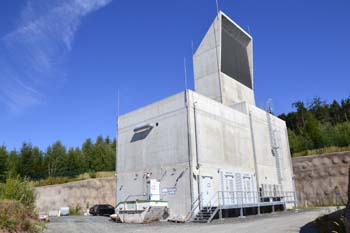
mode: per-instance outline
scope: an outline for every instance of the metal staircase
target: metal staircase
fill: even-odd
[[[200,210],[192,221],[192,222],[199,223],[209,223],[214,218],[217,213],[219,209],[216,207],[206,207]]]
[[[272,206],[272,211],[274,211],[274,207],[279,205],[284,206],[287,204],[294,204],[295,209],[297,202],[295,192],[292,191],[286,192],[281,191],[279,194],[278,199],[274,198],[275,191],[265,194],[269,197],[269,201],[263,201],[260,192],[234,191],[219,191],[215,193],[215,194],[205,206],[201,202],[200,195],[193,203],[193,207],[186,218],[186,221],[197,223],[209,223],[215,218],[222,219],[222,210],[231,210],[235,209],[240,211],[239,216],[244,217],[244,208],[257,208],[258,214],[260,214],[260,208],[267,206]],[[252,197],[247,199],[246,197]]]

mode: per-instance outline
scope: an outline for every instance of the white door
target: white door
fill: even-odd
[[[214,205],[216,204],[211,202],[214,201],[211,199],[215,199],[216,201],[216,198],[214,198],[213,181],[213,177],[207,176],[202,176],[201,179],[201,197],[202,207],[216,206]]]
[[[232,205],[236,204],[235,197],[235,192],[234,194],[235,188],[235,184],[234,176],[232,175],[225,175],[225,179],[224,190],[224,199],[223,201],[224,205]]]
[[[252,180],[251,176],[247,175],[244,175],[243,178],[243,184],[244,198],[244,202],[245,204],[254,202],[253,201],[253,197]]]

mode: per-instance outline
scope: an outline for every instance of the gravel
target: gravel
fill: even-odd
[[[216,233],[251,233],[255,232],[264,233],[270,233],[274,232],[278,233],[285,232],[313,232],[308,223],[314,220],[314,219],[331,211],[329,208],[318,208],[320,209],[303,210],[298,212],[292,211],[284,212],[280,212],[273,214],[266,214],[259,216],[252,216],[244,218],[230,218],[223,220],[216,220],[209,224],[191,223],[181,224],[165,222],[149,224],[130,224],[116,223],[111,221],[106,217],[81,216],[61,217],[51,218],[51,222],[47,226],[45,233],[91,233],[114,232],[133,233],[137,232],[144,233],[167,232],[172,233],[201,233],[205,232]]]

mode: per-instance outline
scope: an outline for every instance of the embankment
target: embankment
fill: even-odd
[[[115,190],[116,188],[115,177],[105,178],[91,179],[63,184],[46,186],[40,187],[35,188],[37,196],[36,203],[36,207],[39,212],[46,212],[50,210],[57,210],[61,207],[67,206],[72,207],[78,204],[82,207],[83,210],[95,204],[108,204],[115,205]]]
[[[293,167],[295,178],[295,183],[298,196],[299,204],[305,206],[314,206],[337,205],[335,204],[345,205],[347,201],[348,178],[349,174],[350,158],[350,152],[339,152],[327,154],[293,158]]]

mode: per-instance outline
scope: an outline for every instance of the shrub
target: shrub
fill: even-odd
[[[76,204],[72,207],[70,207],[70,215],[76,216],[81,215],[82,215],[82,209],[80,205],[81,204]]]
[[[89,177],[92,178],[96,178],[97,174],[96,176],[96,172],[89,172]]]
[[[35,194],[33,189],[29,183],[27,179],[25,179],[21,181],[18,176],[17,178],[10,178],[6,180],[6,183],[2,184],[0,184],[0,199],[16,200],[17,201],[23,204],[24,206],[33,208],[34,206],[35,198]]]
[[[34,212],[32,208],[26,206],[19,201],[11,200],[0,200],[0,232],[23,232],[36,233],[44,231],[44,226],[39,222],[37,216]]]
[[[0,185],[0,232],[29,232],[31,233],[42,232],[43,226],[39,223],[37,215],[34,210],[35,194],[33,189],[29,183],[26,179],[22,181],[18,178],[11,178],[6,180],[6,183]]]

